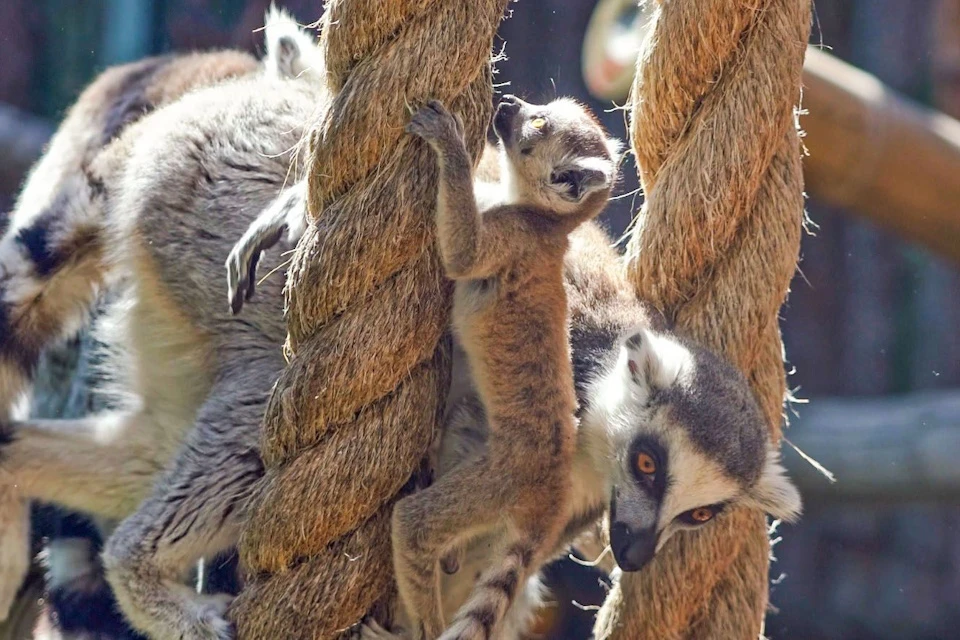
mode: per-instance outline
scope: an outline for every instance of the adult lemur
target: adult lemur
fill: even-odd
[[[155,638],[223,638],[232,635],[223,617],[225,598],[200,596],[180,582],[197,559],[234,546],[253,484],[263,474],[257,447],[258,429],[267,395],[283,364],[280,347],[285,335],[280,284],[265,285],[272,304],[254,308],[243,318],[233,317],[222,303],[221,266],[228,251],[250,223],[303,168],[292,160],[305,130],[329,101],[313,42],[289,19],[275,12],[268,19],[266,65],[244,54],[229,52],[157,58],[107,71],[82,94],[28,180],[0,244],[0,573],[0,618],[4,617],[27,564],[25,500],[37,499],[122,521],[105,544],[104,565],[122,610],[136,628]],[[108,289],[113,300],[97,327],[109,351],[105,370],[124,394],[116,410],[78,420],[14,421],[8,417],[28,387],[42,349],[82,327],[97,296]]]
[[[556,450],[564,448],[562,412],[568,410],[567,397],[553,385],[564,376],[551,364],[558,348],[541,322],[555,312],[556,293],[530,282],[529,268],[515,268],[515,261],[542,259],[545,269],[565,245],[562,225],[577,222],[549,212],[558,205],[575,212],[592,189],[605,199],[613,164],[601,130],[569,101],[536,107],[510,97],[500,108],[494,126],[502,141],[499,185],[478,179],[473,188],[481,213],[464,183],[470,168],[453,122],[436,104],[416,117],[412,126],[419,132],[428,121],[441,159],[439,235],[444,264],[467,283],[458,287],[454,317],[469,328],[454,361],[454,382],[437,467],[437,485],[399,504],[394,520],[400,590],[409,610],[399,612],[399,636],[434,637],[440,633],[432,615],[449,620],[467,602],[448,633],[450,637],[520,637],[537,598],[537,579],[523,582],[608,510],[612,551],[622,570],[639,571],[675,532],[702,526],[730,505],[750,506],[788,520],[797,516],[801,502],[768,441],[763,417],[743,375],[716,355],[672,333],[632,295],[607,236],[590,222],[572,233],[564,269],[575,382],[580,419],[571,468],[557,463]],[[285,230],[295,235],[304,227],[303,185],[288,189],[250,228],[227,259],[229,298],[236,309],[254,292],[255,258]],[[541,528],[536,543],[522,544],[531,529],[515,520],[518,509],[527,510]],[[500,311],[518,316],[502,320],[485,305],[497,306],[502,297],[526,301]],[[570,474],[571,496],[549,476],[558,468]],[[394,636],[371,621],[362,631],[369,639]],[[497,152],[488,147],[482,165],[488,173]],[[553,515],[561,520],[560,536],[550,535]],[[529,318],[526,304],[540,303],[539,314]],[[498,380],[489,379],[496,367],[507,369]],[[503,202],[525,205],[518,209],[496,207]],[[465,364],[479,358],[490,359],[479,367]]]

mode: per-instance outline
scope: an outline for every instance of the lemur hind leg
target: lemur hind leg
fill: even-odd
[[[112,411],[73,420],[31,420],[11,424],[11,441],[0,447],[0,472],[15,484],[21,497],[53,503],[75,510],[112,519],[119,519],[131,513],[149,493],[155,480],[173,453],[169,446],[163,446],[161,435],[164,430],[155,412],[137,411]]]
[[[504,483],[496,461],[483,456],[456,467],[427,489],[402,500],[395,509],[393,523],[394,560],[398,584],[410,623],[412,638],[495,638],[496,624],[502,620],[530,576],[530,568],[544,551],[553,548],[560,533],[555,501],[541,499],[552,487],[519,482]],[[489,569],[478,580],[470,600],[460,611],[448,632],[443,633],[444,623],[440,601],[439,582],[440,560],[459,540],[505,524],[508,532]],[[557,487],[558,494],[566,489]]]
[[[483,456],[465,462],[437,480],[433,485],[398,502],[394,510],[392,523],[393,553],[397,583],[406,610],[411,638],[432,640],[440,636],[445,626],[440,589],[440,561],[461,539],[499,525],[500,511],[510,502],[501,483],[491,482],[488,462]]]
[[[507,529],[500,548],[493,556],[489,567],[478,579],[470,598],[460,609],[447,630],[440,636],[440,640],[488,640],[502,637],[509,619],[508,614],[521,597],[533,572],[545,562],[556,547],[562,531],[562,519],[558,517],[558,509],[563,505],[551,498],[567,494],[564,478],[558,478],[553,487],[548,476],[535,481],[532,477],[525,480],[515,478],[515,493],[508,504],[500,505],[506,511]],[[485,474],[486,483],[503,481],[495,463]],[[516,460],[509,466],[515,470],[530,462],[526,460]]]
[[[212,556],[236,544],[254,487],[263,474],[263,468],[256,446],[256,430],[267,396],[266,390],[254,390],[232,378],[221,383],[201,410],[193,432],[152,494],[135,513],[122,522],[105,545],[104,560],[107,576],[122,611],[133,626],[155,640],[219,640],[234,637],[225,615],[231,597],[225,595],[200,595],[182,583],[184,577],[200,558]],[[252,382],[264,386],[258,375],[251,375]]]

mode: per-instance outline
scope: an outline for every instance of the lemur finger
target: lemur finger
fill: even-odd
[[[241,310],[243,296],[239,294],[240,283],[242,280],[240,276],[240,266],[238,257],[232,251],[226,262],[227,280],[228,289],[227,294],[228,302],[231,308],[231,312],[235,315]]]
[[[441,115],[445,115],[448,113],[446,108],[442,102],[438,100],[433,99],[426,102],[426,107],[432,110]]]
[[[245,300],[250,301],[255,293],[257,278],[257,268],[261,255],[259,251],[253,253],[250,259],[247,271],[247,282]]]
[[[401,633],[396,633],[389,631],[380,625],[376,620],[370,618],[362,624],[359,637],[363,640],[402,640],[408,637]]]
[[[459,113],[454,113],[453,116],[455,124],[455,128],[457,133],[460,138],[464,138],[465,127],[463,121]]]
[[[405,127],[405,131],[410,134],[416,135],[422,138],[422,125],[414,120],[411,120]]]
[[[249,281],[247,267],[248,259],[235,247],[228,258],[226,266],[227,268],[228,290],[228,301],[231,308],[231,312],[235,315],[240,312],[247,297],[246,290]]]

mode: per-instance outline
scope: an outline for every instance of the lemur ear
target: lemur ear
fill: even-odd
[[[277,56],[278,64],[286,70],[287,75],[291,76],[295,76],[295,65],[300,56],[300,50],[295,40],[288,36],[281,36],[277,42]]]
[[[606,141],[608,152],[614,165],[619,165],[620,160],[621,160],[625,145],[622,141],[616,138],[608,138]]]
[[[645,328],[641,328],[628,337],[624,344],[627,370],[633,382],[644,388],[665,390],[675,384],[686,366],[692,359],[690,353],[680,344],[666,337],[656,335]]]
[[[771,444],[767,448],[767,456],[761,476],[757,483],[748,493],[741,504],[763,511],[776,519],[794,523],[799,517],[802,511],[802,501],[799,491],[787,475],[786,471],[781,463],[779,450]]]
[[[585,196],[594,191],[609,187],[611,180],[608,169],[600,166],[601,162],[607,162],[599,159],[595,162],[591,162],[592,159],[585,159],[574,164],[563,165],[554,169],[550,176],[550,184],[564,199],[576,202],[582,201]]]

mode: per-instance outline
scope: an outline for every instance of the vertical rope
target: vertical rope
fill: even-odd
[[[289,365],[278,382],[265,414],[261,444],[267,474],[241,543],[241,561],[251,579],[232,610],[241,638],[325,638],[339,635],[372,609],[382,613],[394,594],[389,529],[392,504],[420,467],[442,407],[442,391],[447,384],[447,353],[440,340],[448,321],[450,287],[444,281],[434,246],[435,161],[425,145],[416,145],[403,131],[411,106],[438,97],[462,115],[471,153],[480,155],[491,108],[490,58],[493,38],[508,0],[445,2],[434,0],[328,0],[321,30],[329,82],[336,95],[313,136],[309,176],[310,228],[299,245],[288,274],[287,296]]]
[[[680,331],[721,352],[746,373],[766,415],[772,438],[779,438],[785,382],[777,315],[795,270],[803,212],[801,157],[793,110],[798,101],[802,63],[810,26],[810,0],[662,0],[639,64],[632,95],[632,139],[647,200],[629,240],[626,267],[639,296],[661,309]],[[755,640],[760,633],[767,602],[768,540],[762,516],[739,509],[700,533],[677,534],[644,572],[624,575],[597,618],[597,638],[713,638]]]

